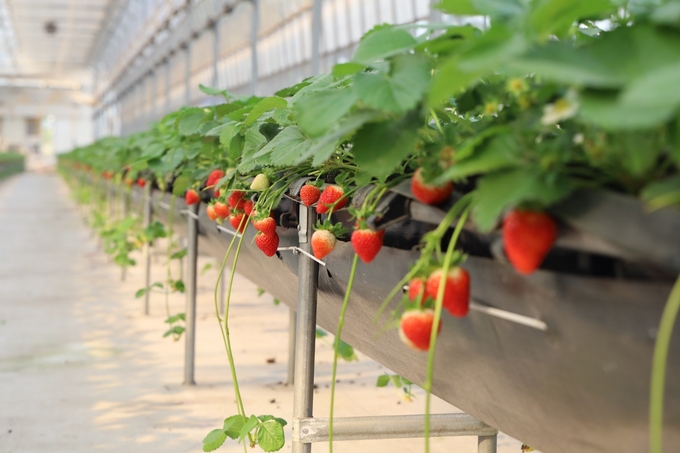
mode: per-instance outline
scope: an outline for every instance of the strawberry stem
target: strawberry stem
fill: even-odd
[[[169,295],[172,278],[171,266],[172,246],[174,211],[177,195],[171,194],[170,204],[168,212],[168,230],[167,235],[168,241],[166,249],[166,274],[165,297],[165,304],[167,317],[170,318]]]
[[[448,245],[444,262],[442,268],[442,282],[440,282],[435,303],[435,310],[433,324],[430,336],[430,343],[428,352],[428,356],[426,380],[424,387],[426,393],[424,431],[425,443],[425,453],[429,453],[430,449],[430,422],[431,400],[431,392],[433,379],[434,363],[434,357],[442,310],[444,293],[446,286],[446,279],[452,259],[456,243],[470,210],[470,206],[466,201],[467,207],[460,216],[452,237]],[[461,199],[454,207],[451,211],[453,211],[465,199]]]
[[[680,310],[680,275],[674,285],[668,299],[661,317],[660,324],[655,344],[651,377],[649,426],[650,436],[650,453],[662,453],[663,429],[663,404],[666,368],[669,345],[678,311]]]
[[[338,357],[338,351],[340,343],[341,332],[344,324],[345,315],[354,281],[359,257],[355,252],[348,283],[338,323],[334,346],[334,354],[331,381],[330,417],[329,420],[329,453],[333,453],[333,419],[335,395],[335,388],[337,371]]]

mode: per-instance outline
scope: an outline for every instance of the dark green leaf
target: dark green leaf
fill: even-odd
[[[290,165],[296,162],[300,155],[304,154],[311,144],[297,126],[289,126],[282,130],[273,140],[268,143],[253,156],[253,159],[268,155],[267,161],[274,165]]]
[[[606,0],[541,0],[533,3],[532,8],[533,10],[530,17],[530,22],[539,35],[545,37],[565,31],[571,27],[573,23],[583,19],[597,19],[602,18],[616,12],[617,5],[610,1]]]

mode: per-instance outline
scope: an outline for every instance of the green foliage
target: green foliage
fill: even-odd
[[[413,383],[407,379],[395,374],[384,374],[379,376],[376,383],[376,387],[382,388],[388,386],[391,382],[401,398],[410,403],[413,400],[414,396],[412,392],[412,387]]]

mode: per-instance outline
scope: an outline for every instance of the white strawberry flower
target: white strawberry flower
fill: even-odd
[[[570,89],[563,98],[558,99],[555,103],[544,106],[544,112],[540,124],[547,125],[555,124],[563,120],[573,117],[578,112],[579,105],[576,92]]]

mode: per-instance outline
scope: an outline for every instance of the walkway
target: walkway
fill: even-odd
[[[24,174],[0,183],[0,453],[160,452],[169,453],[201,452],[201,438],[235,411],[227,364],[213,313],[211,292],[216,278],[214,267],[199,277],[196,368],[197,387],[181,387],[183,343],[160,337],[165,330],[163,296],[153,297],[151,317],[141,315],[141,301],[134,298],[135,291],[143,285],[140,266],[131,269],[125,282],[120,282],[120,270],[107,259],[71,201],[65,184],[55,175]],[[267,294],[258,298],[254,284],[238,278],[232,309],[236,359],[247,411],[257,414],[273,413],[290,421],[292,410],[292,389],[281,384],[285,380],[288,308],[274,305]],[[388,370],[361,355],[359,362],[340,364],[336,415],[340,416],[419,413],[424,408],[422,392],[414,403],[402,403],[392,388],[375,389],[376,377]],[[422,439],[407,440],[336,443],[336,452],[422,452]],[[331,348],[320,342],[318,350],[316,413],[325,417],[328,411]],[[433,452],[476,452],[476,438],[433,439]],[[501,434],[498,452],[519,453],[519,442]],[[164,270],[162,258],[158,257],[153,265],[154,280],[161,280]],[[183,311],[183,295],[171,298],[172,312]],[[434,405],[436,412],[449,412],[456,409],[437,399]],[[231,442],[217,451],[242,452],[243,448]],[[327,452],[327,445],[318,444],[313,452]],[[199,269],[213,260],[201,258]],[[288,442],[282,451],[291,451]]]

